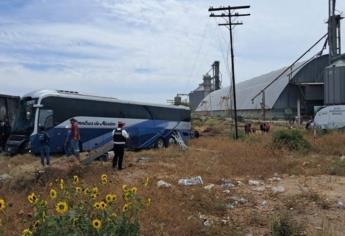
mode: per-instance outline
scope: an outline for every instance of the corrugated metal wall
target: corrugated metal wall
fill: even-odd
[[[326,105],[345,104],[345,64],[343,65],[337,65],[339,66],[334,65],[326,68],[324,74],[325,79],[324,94],[324,102]]]

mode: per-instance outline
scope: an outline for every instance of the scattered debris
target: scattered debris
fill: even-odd
[[[230,217],[228,216],[223,219],[221,221],[222,224],[225,225],[230,223]]]
[[[234,185],[231,180],[227,179],[222,179],[223,184],[222,185],[221,184],[222,188],[227,189],[227,188],[231,188],[235,187],[235,183]]]
[[[275,194],[281,193],[285,192],[285,188],[284,187],[280,185],[281,186],[272,187],[271,190],[272,188],[272,193]]]
[[[263,184],[261,181],[257,180],[249,180],[248,183],[249,185],[254,186],[258,186]]]
[[[188,147],[185,143],[179,131],[175,131],[172,135],[172,136],[180,147],[181,150],[186,150]]]
[[[197,176],[187,179],[179,179],[178,182],[179,185],[191,186],[192,185],[198,185],[203,184],[203,181],[201,176]]]
[[[260,186],[252,188],[252,190],[259,192],[261,192],[265,191],[266,187],[265,189],[265,186]]]
[[[210,185],[205,186],[204,189],[209,190],[210,190],[216,185],[212,184],[208,184]]]
[[[207,227],[208,227],[214,224],[218,224],[225,225],[230,223],[230,217],[228,216],[222,218],[215,216],[210,216],[204,215],[199,213],[199,218],[203,221],[203,225]]]
[[[272,183],[273,182],[278,182],[282,180],[280,177],[275,177],[277,176],[270,178],[267,180]]]
[[[1,175],[0,176],[0,181],[4,181],[5,180],[10,179],[13,177],[6,173]]]
[[[223,191],[223,193],[230,194],[230,190],[227,189]]]
[[[212,226],[210,225],[214,222],[210,219],[211,218],[207,216],[199,213],[199,217],[203,222],[204,226]]]
[[[345,207],[343,202],[339,200],[337,200],[336,205],[336,207],[340,209],[344,209]]]
[[[108,160],[111,159],[113,159],[115,155],[114,151],[109,151],[108,150],[107,155]]]
[[[261,204],[262,209],[263,208],[267,207],[268,203],[268,201],[264,200]]]
[[[344,161],[345,160],[345,156],[343,154],[340,158],[341,161]]]
[[[153,159],[150,157],[139,157],[137,160],[137,162],[144,161],[144,162],[147,161],[145,162],[150,161]]]
[[[236,205],[237,204],[232,203],[228,203],[227,205],[226,203],[226,208],[229,209],[234,209]]]
[[[160,180],[157,182],[157,186],[160,188],[170,188],[172,185],[169,183],[162,180]]]
[[[238,186],[244,186],[245,184],[241,181],[238,180],[237,183]]]
[[[302,166],[304,167],[309,165],[309,162],[305,161],[306,162],[303,162]]]
[[[238,203],[244,204],[248,202],[248,200],[242,197],[234,196],[233,196],[229,199],[232,200],[235,204],[236,206],[237,204]]]

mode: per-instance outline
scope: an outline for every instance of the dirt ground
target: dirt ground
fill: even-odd
[[[142,235],[271,235],[273,221],[284,214],[294,226],[302,226],[304,235],[344,235],[345,229],[345,166],[343,162],[345,158],[345,133],[332,133],[315,138],[309,133],[303,133],[312,145],[312,150],[308,153],[293,152],[273,149],[271,145],[271,134],[254,134],[237,142],[220,132],[210,135],[205,135],[190,142],[188,150],[182,152],[176,145],[162,150],[149,150],[137,152],[126,152],[125,169],[121,171],[112,170],[110,161],[106,162],[96,161],[87,166],[79,165],[65,157],[54,157],[52,168],[41,169],[37,156],[25,155],[12,157],[0,156],[0,197],[5,197],[7,204],[7,222],[2,226],[5,230],[5,235],[18,235],[25,227],[30,217],[30,208],[25,196],[32,191],[44,194],[48,188],[48,183],[58,177],[67,177],[77,173],[85,181],[89,183],[95,182],[96,176],[106,173],[114,184],[115,191],[120,191],[122,184],[140,186],[144,178],[149,177],[150,181],[148,188],[139,189],[139,193],[152,198],[152,206],[142,211],[140,223]],[[201,176],[203,184],[192,186],[178,185],[179,179]],[[156,183],[160,180],[170,183],[171,187],[159,188]]]

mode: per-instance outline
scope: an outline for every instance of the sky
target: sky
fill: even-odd
[[[172,98],[178,93],[188,93],[196,88],[215,60],[220,60],[223,87],[229,85],[229,31],[224,27],[219,27],[217,23],[224,23],[223,19],[210,18],[208,10],[209,6],[251,5],[251,8],[239,12],[252,14],[239,20],[245,24],[234,27],[235,70],[237,82],[243,81],[290,64],[309,47],[327,32],[328,0],[291,0],[287,1],[261,0],[215,0],[211,1],[203,0],[58,0],[0,0],[0,94],[22,95],[36,89],[61,89],[96,95],[114,97],[128,100],[163,103]],[[345,1],[337,1],[337,9],[341,12],[345,12]],[[321,45],[307,56],[311,57],[321,49]],[[345,20],[342,25],[342,38],[344,42]]]

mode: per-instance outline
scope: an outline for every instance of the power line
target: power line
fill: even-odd
[[[228,26],[229,31],[230,35],[230,43],[231,57],[232,87],[233,93],[234,109],[235,131],[235,138],[238,139],[238,128],[237,115],[236,94],[235,77],[234,62],[233,41],[233,26],[237,25],[241,25],[244,23],[240,22],[232,22],[232,18],[235,17],[250,16],[250,14],[241,14],[233,10],[247,9],[251,7],[248,5],[243,5],[241,6],[236,6],[230,7],[232,6],[214,8],[212,7],[209,8],[209,12],[211,12],[210,17],[219,17],[223,18],[227,17],[228,19],[227,23],[217,24],[220,26]],[[219,11],[223,11],[223,13],[216,15],[212,12],[219,12]]]

